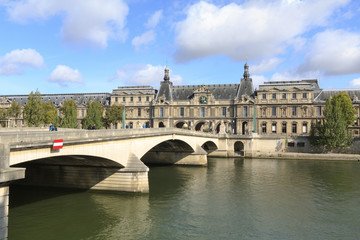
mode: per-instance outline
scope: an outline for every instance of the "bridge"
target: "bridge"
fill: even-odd
[[[41,131],[28,128],[0,131],[0,239],[6,239],[7,233],[8,199],[10,182],[17,180],[22,184],[58,187],[66,187],[87,189],[134,192],[149,192],[148,175],[148,165],[159,164],[207,165],[207,156],[216,156],[229,157],[250,155],[262,148],[274,149],[279,147],[279,142],[272,139],[262,139],[255,136],[248,136],[204,133],[174,128],[140,129],[106,130],[90,130],[62,129],[57,132],[50,132],[45,129]],[[55,147],[54,141],[62,142],[60,147]]]

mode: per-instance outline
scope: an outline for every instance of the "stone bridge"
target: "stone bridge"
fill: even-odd
[[[24,128],[25,129],[1,130],[0,135],[0,239],[6,239],[7,233],[8,199],[10,182],[17,180],[22,184],[26,184],[57,187],[65,187],[114,191],[149,192],[148,177],[148,165],[157,164],[207,165],[207,156],[229,157],[244,156],[252,156],[261,149],[270,149],[281,148],[282,143],[273,139],[262,139],[256,136],[248,136],[204,133],[174,128],[140,129],[108,130],[85,130],[61,129],[57,132],[50,132],[45,129],[41,131]],[[53,149],[54,140],[60,140],[64,143],[61,149]]]

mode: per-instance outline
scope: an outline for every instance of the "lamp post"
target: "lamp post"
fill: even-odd
[[[254,98],[253,105],[254,110],[253,117],[253,131],[251,132],[256,133],[257,132],[256,127],[256,107],[255,100]]]
[[[123,105],[123,109],[122,120],[122,127],[124,130],[126,126],[125,123],[126,118],[125,115],[125,105]]]

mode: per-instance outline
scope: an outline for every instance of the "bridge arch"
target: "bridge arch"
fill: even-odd
[[[217,150],[218,148],[216,144],[212,141],[208,141],[204,143],[204,145],[203,143],[201,147],[208,153],[210,153]]]
[[[178,122],[177,122],[175,126],[177,127],[175,128],[182,128],[184,126],[185,122],[184,121],[180,121]]]
[[[244,156],[244,143],[240,141],[236,141],[234,144],[234,153],[241,156]]]
[[[184,141],[177,139],[171,139],[159,143],[146,152],[140,159],[143,162],[148,165],[155,164],[173,164],[177,162],[186,156],[196,151],[188,144]]]

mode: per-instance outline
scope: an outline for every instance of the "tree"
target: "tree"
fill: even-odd
[[[18,118],[20,116],[21,112],[21,108],[20,104],[16,102],[12,102],[10,107],[7,111],[7,115],[10,117]]]
[[[103,116],[104,107],[98,102],[93,102],[89,101],[88,106],[87,113],[86,117],[82,120],[82,127],[86,129],[87,128],[90,126],[93,127],[94,125],[96,129],[101,129],[99,128],[103,127],[103,120],[102,116]]]
[[[58,112],[55,106],[52,102],[45,102],[42,104],[43,112],[43,122],[44,124],[48,124],[52,123],[56,126],[59,122]]]
[[[42,107],[41,96],[39,91],[34,92],[36,93],[31,92],[28,98],[28,100],[24,107],[24,118],[27,122],[27,125],[31,127],[31,126],[35,126],[38,127],[43,121]]]
[[[351,134],[348,134],[347,130],[349,125],[354,123],[355,116],[355,110],[352,109],[352,103],[350,97],[344,92],[335,95],[331,98],[327,98],[324,113],[324,118],[322,122],[318,122],[314,125],[312,123],[310,134],[310,143],[315,146],[320,146],[325,148],[325,150],[334,150],[338,148],[346,147],[351,145],[353,141]]]
[[[73,99],[68,99],[70,100],[65,101],[63,106],[60,109],[62,114],[61,123],[61,127],[68,128],[77,128],[77,114],[76,109],[77,107],[75,101],[71,100]]]
[[[7,112],[6,109],[2,108],[0,108],[0,125],[1,127],[5,127],[6,125],[6,121],[3,121],[6,120],[7,116]]]
[[[106,127],[110,127],[111,124],[115,124],[121,121],[122,121],[123,110],[123,106],[121,105],[112,105],[106,110],[104,119],[104,123]]]

